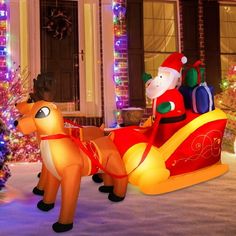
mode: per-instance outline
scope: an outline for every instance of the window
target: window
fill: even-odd
[[[143,16],[144,38],[144,52],[145,72],[151,74],[153,77],[157,75],[157,69],[167,56],[173,52],[178,51],[179,46],[178,45],[178,29],[177,24],[178,20],[177,7],[177,1],[166,1],[144,0]],[[151,102],[147,98],[146,101],[147,106],[151,106]]]
[[[232,66],[236,65],[236,5],[227,5],[224,4],[220,5],[220,40],[221,60],[221,77],[224,78],[227,76],[229,70]]]

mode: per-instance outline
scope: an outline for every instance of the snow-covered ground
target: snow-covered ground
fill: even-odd
[[[230,236],[236,235],[236,156],[231,154],[223,153],[222,157],[224,163],[228,163],[230,167],[230,171],[224,175],[216,179],[181,190],[166,194],[154,196],[148,196],[139,192],[137,188],[129,185],[126,198],[123,202],[117,203],[110,202],[107,198],[107,194],[100,193],[97,189],[98,185],[92,182],[91,177],[86,177],[82,179],[82,184],[77,207],[73,230],[62,234],[65,235],[82,236],[86,235],[93,236],[144,236],[148,235],[163,236],[190,236],[199,235],[204,236],[215,235]],[[57,235],[51,228],[52,224],[57,221],[60,204],[60,193],[58,196],[55,208],[49,212],[42,212],[37,209],[36,204],[42,198],[32,194],[31,191],[37,182],[37,174],[40,170],[40,163],[32,163],[28,164],[18,163],[10,166],[12,174],[12,176],[7,183],[7,187],[4,191],[0,192],[0,235],[3,236],[44,236]]]

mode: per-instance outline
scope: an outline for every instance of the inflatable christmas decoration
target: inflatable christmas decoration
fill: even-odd
[[[21,115],[25,115],[26,114],[30,111],[33,106],[35,101],[36,102],[42,100],[50,102],[53,101],[55,95],[54,88],[54,84],[55,86],[53,79],[47,74],[42,73],[44,74],[38,74],[36,79],[33,80],[33,92],[29,94],[29,98],[25,101],[19,102],[15,104],[16,108],[20,113]],[[46,168],[42,162],[42,165],[41,172],[38,174],[39,180],[37,184],[34,188],[32,192],[37,195],[41,195],[41,197],[44,193],[44,188],[46,180]],[[38,143],[40,144],[40,136],[37,136]]]
[[[24,134],[28,134],[36,131],[40,139],[40,146],[43,163],[45,167],[45,182],[43,200],[39,201],[37,207],[43,211],[48,211],[53,208],[59,186],[61,185],[62,193],[61,207],[59,219],[53,226],[54,231],[59,232],[67,231],[73,228],[73,220],[77,202],[77,198],[79,193],[81,177],[88,175],[93,174],[101,168],[104,172],[104,186],[100,187],[100,191],[109,193],[108,199],[114,202],[122,201],[125,197],[128,179],[123,161],[112,140],[108,137],[104,137],[98,138],[93,141],[82,143],[80,139],[74,139],[66,133],[64,126],[64,121],[61,113],[54,103],[43,101],[34,102],[31,109],[21,118],[15,122],[15,126]]]
[[[52,102],[54,99],[54,83],[53,79],[46,74],[39,74],[36,79],[33,80],[33,92],[29,94],[29,98],[25,101],[19,102],[15,104],[18,111],[23,115],[27,114],[30,111],[34,104],[34,102],[41,101],[48,101]],[[69,120],[64,119],[64,123],[65,131],[70,135],[77,138],[84,142],[96,139],[104,136],[104,124],[100,127],[91,126],[85,127],[79,125]],[[41,172],[38,174],[39,180],[37,184],[32,191],[35,195],[43,196],[45,186],[47,181],[46,168],[43,162],[42,163]],[[40,146],[40,136],[37,136],[38,142]]]
[[[223,174],[228,170],[228,166],[221,163],[221,144],[226,122],[226,117],[225,113],[218,109],[216,109],[208,103],[209,107],[213,108],[203,114],[197,113],[185,106],[183,97],[178,89],[181,81],[181,68],[187,61],[186,57],[182,54],[177,52],[172,54],[163,62],[158,71],[158,75],[152,79],[150,75],[144,74],[143,78],[145,82],[147,96],[153,100],[153,116],[147,120],[148,127],[139,127],[137,126],[121,128],[113,131],[114,141],[124,161],[129,178],[129,182],[138,186],[143,193],[148,194],[158,194],[168,192],[189,186],[214,178]],[[208,94],[212,95],[208,87],[204,84],[204,89],[208,90]],[[195,95],[199,101],[199,95]]]

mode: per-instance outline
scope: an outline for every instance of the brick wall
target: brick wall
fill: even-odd
[[[203,0],[198,0],[198,15],[199,17],[198,22],[199,38],[199,54],[200,58],[199,58],[203,63],[204,65],[205,63],[205,54],[204,45],[205,47],[204,42],[204,30],[203,13]]]
[[[198,22],[199,40],[199,58],[205,65],[205,61],[204,38],[204,30],[203,13],[203,0],[198,0]],[[183,24],[182,9],[183,11],[182,4],[183,0],[180,0],[179,3],[179,9],[180,29],[180,40],[181,50],[179,51],[183,51],[184,46],[183,37]]]
[[[117,21],[118,22],[114,21],[114,49],[115,53],[114,57],[115,61],[115,65],[116,70],[114,70],[114,78],[116,89],[116,98],[122,103],[117,103],[117,108],[124,107],[128,107],[130,106],[129,101],[129,88],[128,67],[128,60],[127,37],[126,16],[124,15],[120,16],[122,17],[118,17]],[[126,9],[127,5],[125,0],[121,0],[119,1],[114,1],[114,3],[119,4]]]

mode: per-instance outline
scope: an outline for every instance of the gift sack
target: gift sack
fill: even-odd
[[[208,86],[206,82],[204,82],[194,88],[192,92],[192,109],[195,113],[199,113],[202,114],[215,109],[214,104],[214,99],[213,95],[214,93],[213,89],[214,90],[212,86]]]

